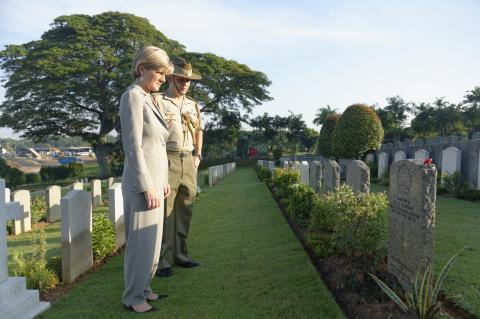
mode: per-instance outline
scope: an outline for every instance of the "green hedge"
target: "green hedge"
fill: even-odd
[[[40,169],[40,176],[43,181],[52,181],[69,179],[70,178],[75,179],[84,178],[84,166],[79,163],[71,163],[65,166],[45,166]]]

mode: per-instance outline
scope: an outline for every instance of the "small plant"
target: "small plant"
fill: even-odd
[[[256,171],[259,178],[262,182],[270,181],[272,175],[269,169],[265,167],[257,165],[256,167]]]
[[[433,272],[430,264],[427,268],[422,277],[418,271],[412,285],[411,292],[405,294],[405,300],[402,300],[395,292],[376,276],[370,273],[369,274],[386,294],[390,298],[405,312],[410,312],[415,314],[420,319],[430,319],[437,318],[440,311],[440,303],[438,299],[439,293],[443,286],[444,281],[455,260],[462,251],[468,247],[465,246],[448,260],[444,266],[439,276],[434,283]]]
[[[34,197],[31,202],[31,217],[32,223],[38,223],[41,221],[46,219],[47,207],[45,200],[45,198],[41,196],[37,197]]]
[[[14,265],[13,270],[13,276],[22,276],[26,277],[27,285],[28,289],[38,289],[43,293],[49,289],[55,287],[59,282],[58,278],[54,271],[50,270],[47,266],[46,254],[47,248],[47,244],[43,227],[37,227],[32,233],[32,243],[33,253],[30,255],[15,252],[13,256]]]
[[[274,174],[272,181],[274,191],[277,196],[281,198],[287,198],[289,193],[289,186],[294,184],[298,184],[300,181],[300,173],[296,170],[285,170],[281,169]]]
[[[350,256],[357,256],[374,257],[382,249],[382,245],[385,234],[383,223],[383,219],[386,212],[387,204],[386,193],[358,194],[354,193],[350,187],[346,185],[341,185],[337,191],[316,198],[311,213],[312,218],[305,239],[307,243],[314,251],[318,256],[328,256],[338,254]]]
[[[289,196],[285,200],[287,208],[289,214],[297,220],[297,222],[304,223],[310,216],[311,211],[315,195],[314,191],[312,190],[310,186],[303,184],[294,184],[289,186]]]
[[[465,193],[468,189],[468,185],[464,180],[463,176],[460,171],[456,171],[452,174],[444,173],[442,177],[442,185],[446,192],[446,193],[456,196],[454,197],[459,197],[460,194]]]
[[[94,260],[100,260],[111,254],[115,249],[116,244],[116,240],[115,229],[113,223],[107,218],[105,214],[94,214],[92,220],[92,240],[93,252]]]

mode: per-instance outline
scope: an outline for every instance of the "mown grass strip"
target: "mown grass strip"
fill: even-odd
[[[144,318],[345,318],[284,219],[265,185],[258,182],[253,169],[240,169],[226,177],[217,187],[205,188],[196,202],[189,241],[191,254],[194,259],[201,263],[200,267],[192,269],[174,268],[174,276],[167,279],[154,278],[153,289],[158,292],[169,294],[168,299],[151,303],[159,308],[158,312],[141,315]],[[123,256],[117,256],[100,268],[85,281],[53,304],[52,308],[39,318],[132,318],[137,316],[123,309],[120,301],[123,287]]]

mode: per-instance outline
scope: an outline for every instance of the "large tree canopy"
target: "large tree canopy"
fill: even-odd
[[[108,156],[119,144],[107,143],[106,135],[115,129],[120,132],[118,110],[119,100],[122,93],[133,80],[130,71],[133,56],[138,49],[146,45],[153,45],[163,48],[170,55],[180,55],[192,60],[193,67],[200,71],[205,79],[192,90],[194,97],[198,98],[203,109],[209,112],[228,111],[232,112],[249,111],[256,105],[271,99],[266,89],[271,84],[265,74],[250,69],[245,65],[210,54],[188,53],[181,44],[166,37],[145,19],[130,14],[108,12],[93,16],[83,15],[61,16],[54,20],[52,28],[44,33],[40,39],[21,45],[9,45],[0,54],[1,67],[6,74],[5,85],[6,91],[5,100],[1,105],[0,124],[22,132],[24,137],[39,140],[54,136],[78,136],[92,144],[103,175],[109,174],[107,162]]]

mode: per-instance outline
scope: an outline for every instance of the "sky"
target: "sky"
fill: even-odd
[[[84,0],[0,0],[0,49],[9,44],[20,44],[39,39],[49,28],[55,17],[72,14],[97,14],[107,11],[124,12],[147,18],[160,32],[184,45],[188,51],[209,52],[247,65],[266,74],[272,82],[269,91],[274,100],[257,107],[253,114],[288,115],[290,111],[301,114],[309,127],[314,127],[312,122],[317,108],[329,105],[341,112],[351,104],[358,103],[381,106],[386,105],[386,98],[398,95],[408,102],[432,102],[437,97],[444,97],[453,104],[460,102],[468,90],[480,85],[480,44],[478,32],[480,28],[480,0],[375,1],[371,0],[289,1],[244,1],[194,0],[158,1]],[[17,136],[8,129],[0,128],[0,137]],[[4,98],[4,89],[0,87],[0,103]]]

